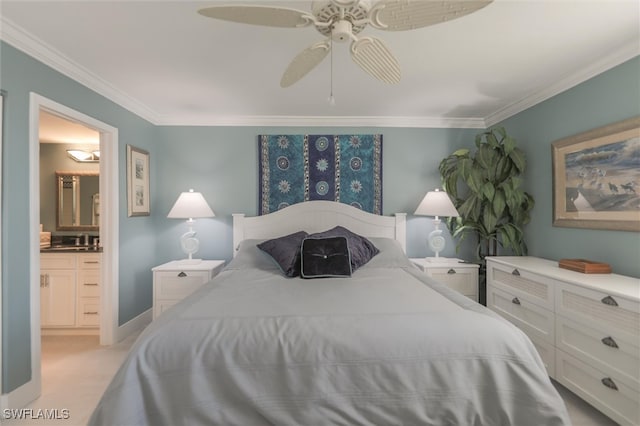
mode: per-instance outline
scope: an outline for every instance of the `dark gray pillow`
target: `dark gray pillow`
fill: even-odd
[[[301,277],[306,278],[337,277],[350,277],[352,272],[351,267],[348,243],[346,237],[340,236],[341,237],[317,238],[305,238],[302,243],[301,252]]]
[[[352,273],[371,260],[371,259],[380,252],[368,239],[353,232],[341,226],[338,226],[326,231],[309,235],[310,238],[323,238],[341,236],[345,237],[347,239],[351,260]]]
[[[300,231],[295,233],[281,237],[265,241],[257,245],[259,249],[269,254],[280,267],[284,274],[289,277],[295,277],[300,275],[300,269],[301,263],[300,256],[301,244],[304,238],[308,237],[308,233],[304,231]]]

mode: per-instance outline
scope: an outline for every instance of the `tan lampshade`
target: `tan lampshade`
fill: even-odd
[[[436,189],[433,191],[429,191],[425,196],[414,213],[415,215],[453,217],[458,217],[459,214],[448,195],[446,192]]]
[[[215,215],[203,196],[200,192],[194,192],[192,188],[187,192],[182,192],[175,203],[167,216],[169,218],[177,218],[182,219],[199,218],[214,217]]]

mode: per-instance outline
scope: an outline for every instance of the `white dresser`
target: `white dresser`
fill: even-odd
[[[209,281],[223,269],[225,262],[221,260],[202,260],[201,262],[193,264],[186,264],[180,261],[173,261],[152,268],[153,274],[153,319],[156,319],[161,313],[181,300]]]
[[[559,268],[557,262],[533,257],[487,257],[487,306],[521,328],[530,338],[540,353],[550,376],[617,422],[623,424],[640,425],[640,279],[613,274],[585,274]]]
[[[410,258],[411,262],[428,275],[438,281],[442,283],[477,302],[478,300],[478,273],[479,265],[465,262],[459,259],[443,259],[440,261],[433,261],[422,258]]]

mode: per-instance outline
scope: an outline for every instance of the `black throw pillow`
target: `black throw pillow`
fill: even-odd
[[[300,256],[301,244],[303,239],[309,235],[304,231],[300,231],[295,233],[281,237],[265,241],[257,245],[259,249],[269,254],[276,262],[280,267],[284,274],[289,277],[295,277],[300,275]]]
[[[347,238],[351,259],[352,272],[354,272],[359,268],[371,260],[379,251],[372,242],[366,238],[351,231],[341,226],[338,226],[326,231],[309,235],[310,238],[321,238],[341,236]]]
[[[306,278],[335,277],[351,277],[351,263],[348,243],[346,237],[340,236],[341,237],[317,238],[306,238],[302,241],[301,250],[301,277]]]

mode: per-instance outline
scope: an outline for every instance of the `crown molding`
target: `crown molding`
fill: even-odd
[[[110,100],[133,113],[155,125],[166,126],[272,126],[295,127],[309,126],[326,127],[397,127],[420,128],[475,128],[484,129],[509,118],[616,66],[640,55],[640,47],[636,41],[631,42],[591,65],[541,90],[533,92],[522,99],[504,107],[482,118],[476,117],[422,117],[400,116],[200,116],[162,116],[138,100],[126,94],[95,74],[70,59],[46,43],[32,35],[5,17],[0,16],[0,39]]]
[[[492,126],[565,91],[574,87],[639,55],[640,55],[640,45],[636,39],[609,54],[598,61],[583,69],[576,73],[569,75],[544,89],[535,91],[524,98],[502,108],[484,118],[487,127]]]
[[[204,117],[184,116],[182,117],[166,117],[159,120],[158,125],[174,126],[235,126],[258,127],[271,126],[294,127],[394,127],[419,128],[486,128],[484,120],[480,118],[450,118],[428,117],[384,116],[242,116]]]
[[[55,70],[92,90],[151,123],[157,122],[156,113],[142,103],[119,90],[109,83],[66,56],[38,38],[32,35],[8,19],[0,16],[0,39],[20,50]]]

